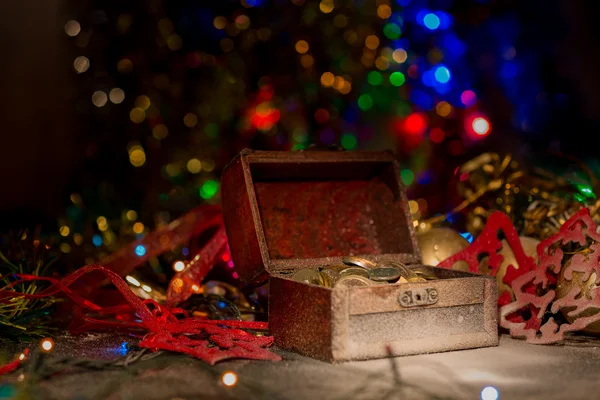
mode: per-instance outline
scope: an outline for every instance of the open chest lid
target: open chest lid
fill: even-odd
[[[409,264],[419,264],[421,258],[405,191],[400,181],[399,166],[391,152],[302,151],[287,152],[243,150],[224,170],[221,183],[221,194],[224,219],[232,257],[237,272],[243,281],[257,284],[266,280],[269,274],[283,273],[304,268],[340,263],[344,256],[353,255],[376,261],[383,259],[400,261]]]

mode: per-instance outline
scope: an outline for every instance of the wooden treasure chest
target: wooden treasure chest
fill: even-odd
[[[221,186],[223,212],[232,258],[237,272],[243,281],[258,285],[269,280],[269,329],[279,347],[318,359],[333,362],[455,350],[498,345],[496,280],[492,277],[421,265],[418,245],[405,191],[400,180],[398,163],[391,152],[304,151],[287,152],[243,150],[223,171]],[[400,271],[416,278],[384,276],[390,272]]]

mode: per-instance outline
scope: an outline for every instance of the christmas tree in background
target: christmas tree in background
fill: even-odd
[[[447,0],[357,0],[353,1],[251,0],[215,2],[143,0],[109,3],[91,0],[70,2],[69,19],[63,26],[73,49],[73,75],[79,91],[75,108],[86,133],[86,163],[73,187],[70,205],[60,222],[61,250],[74,260],[90,262],[163,225],[198,204],[219,202],[219,177],[221,169],[241,149],[301,150],[312,146],[337,146],[347,150],[394,148],[403,159],[402,179],[409,188],[438,184],[470,146],[493,134],[491,118],[480,100],[481,75],[492,73],[505,87],[508,95],[526,101],[535,78],[517,86],[516,77],[534,69],[531,58],[522,61],[515,48],[517,37],[514,13],[484,0],[468,5]],[[449,198],[427,195],[410,203],[415,218],[448,207]],[[516,113],[514,125],[525,125],[526,111]],[[490,17],[494,7],[500,8],[500,16]]]

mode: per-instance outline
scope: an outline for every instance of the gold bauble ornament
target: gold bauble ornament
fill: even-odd
[[[592,300],[592,289],[597,288],[596,281],[596,273],[592,271],[592,273],[587,281],[582,281],[584,274],[583,272],[572,272],[572,280],[565,279],[564,275],[565,267],[563,267],[558,278],[556,292],[557,300],[568,295],[572,288],[577,287],[581,289],[579,296],[586,296],[587,299]],[[583,312],[576,317],[571,317],[566,314],[571,309],[561,310],[562,313],[569,323],[573,323],[575,319],[582,317],[586,317],[594,315],[600,312],[596,309],[592,308]],[[594,335],[600,335],[600,321],[596,321],[583,329],[583,332]]]
[[[458,253],[470,245],[466,239],[453,229],[444,227],[432,227],[417,234],[418,241],[422,256],[422,264],[427,265],[436,266],[441,262]],[[465,261],[461,261],[454,264],[452,269],[464,271],[468,271],[468,265]]]
[[[497,254],[504,256],[496,274],[498,289],[498,296],[501,296],[506,289],[512,294],[512,290],[510,286],[504,283],[503,279],[506,274],[508,266],[512,265],[518,270],[519,265],[514,254],[506,240],[502,240],[502,248]],[[526,236],[520,236],[519,238],[525,254],[528,256],[534,257],[534,261],[538,263],[537,250],[537,245],[541,242],[534,238]],[[489,267],[487,264],[487,257],[481,261],[480,267],[480,271],[484,273],[489,273]]]

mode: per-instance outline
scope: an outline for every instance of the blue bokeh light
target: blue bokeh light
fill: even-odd
[[[137,245],[135,249],[135,253],[140,257],[145,255],[146,253],[146,248],[142,245]]]
[[[432,13],[427,13],[423,18],[423,23],[427,28],[431,30],[435,30],[439,28],[440,26],[440,19],[436,14]]]
[[[434,76],[437,82],[444,84],[449,82],[451,78],[451,74],[450,70],[446,67],[442,65],[441,65],[437,67],[436,68],[434,72]]]
[[[99,234],[97,234],[93,236],[92,240],[93,244],[97,247],[100,247],[102,244],[103,243],[102,238]]]

